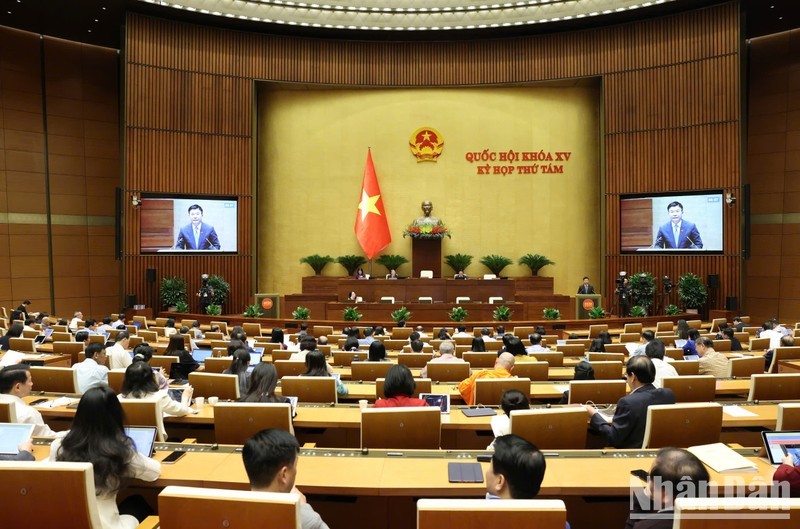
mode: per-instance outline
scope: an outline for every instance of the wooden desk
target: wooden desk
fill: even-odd
[[[49,353],[39,348],[46,348],[47,345],[37,347],[38,354],[26,354],[22,360],[23,363],[35,366],[62,367],[71,367],[71,357],[68,355],[56,354],[52,354],[52,345],[48,346],[50,347]],[[4,353],[0,357],[1,359],[5,353]]]
[[[780,360],[778,363],[778,373],[795,373],[800,372],[800,361],[794,360]]]
[[[513,279],[493,280],[474,279],[460,280],[437,278],[429,279],[410,278],[398,280],[374,279],[366,280],[340,279],[337,288],[338,301],[345,301],[350,291],[354,291],[366,302],[379,302],[382,297],[394,297],[397,302],[417,301],[420,296],[432,297],[435,302],[455,303],[457,297],[469,297],[474,301],[488,302],[490,297],[500,297],[507,301],[514,301],[517,288],[517,281]],[[440,316],[439,320],[445,319]]]
[[[390,313],[404,306],[413,314],[414,322],[433,322],[448,319],[448,314],[456,305],[452,302],[417,303],[414,297],[414,302],[380,303],[362,303],[342,302],[328,303],[327,307],[328,313],[341,317],[342,312],[346,307],[357,306],[359,312],[363,314],[365,320],[374,321],[380,321],[389,319]],[[485,303],[461,303],[457,305],[468,311],[470,319],[482,321],[491,321],[493,311],[500,305]],[[508,302],[502,303],[514,312],[514,319],[520,320],[525,318],[525,307],[524,303]]]

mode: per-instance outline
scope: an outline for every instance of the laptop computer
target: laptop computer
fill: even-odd
[[[37,345],[44,343],[47,337],[44,335],[39,335],[34,338],[34,343]]]
[[[156,427],[129,426],[124,428],[126,435],[132,439],[134,446],[138,453],[146,457],[152,457],[154,449],[154,444],[156,437]]]
[[[44,330],[44,334],[45,338],[48,338],[54,331],[54,329],[52,328],[45,328]]]
[[[687,342],[687,340],[681,339],[676,339],[674,343],[675,343],[675,347],[679,348],[683,348],[684,344],[685,346]]]
[[[2,423],[0,426],[0,454],[7,455],[15,455],[19,453],[18,445],[30,439],[34,428],[34,424],[8,423]]]
[[[192,356],[194,360],[200,363],[204,363],[205,359],[213,355],[213,351],[210,349],[196,349],[192,351]]]
[[[262,348],[254,348],[250,353],[250,366],[254,366],[258,364],[262,361],[262,357],[264,349]]]
[[[788,455],[792,456],[794,466],[800,466],[800,431],[762,431],[762,437],[766,452],[771,464],[778,465],[782,464],[782,459]]]
[[[439,407],[442,414],[449,414],[450,410],[450,394],[443,394],[421,393],[420,398],[424,400],[432,407]]]
[[[133,321],[132,324],[134,326],[138,329],[140,329],[142,325],[142,322],[140,321]]]

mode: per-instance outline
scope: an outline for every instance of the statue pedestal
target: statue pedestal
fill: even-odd
[[[412,238],[412,276],[418,278],[422,270],[433,270],[433,277],[441,277],[442,257],[442,253],[441,249],[442,243],[441,239],[428,239]]]

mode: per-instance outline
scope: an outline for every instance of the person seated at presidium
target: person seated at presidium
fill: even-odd
[[[454,279],[460,280],[464,280],[468,278],[468,277],[463,270],[459,270],[454,276]]]
[[[203,208],[197,204],[193,204],[188,209],[188,214],[190,219],[190,223],[182,227],[179,232],[174,249],[187,250],[220,250],[221,246],[216,232],[213,226],[203,222]]]
[[[320,351],[316,350],[311,350],[305,356],[305,363],[307,370],[300,376],[328,377],[332,376],[329,371],[330,367],[326,362],[324,354]],[[339,377],[335,377],[335,385],[338,396],[344,396],[348,395],[349,389],[340,381]]]
[[[350,291],[347,296],[346,301],[357,301],[358,299],[358,297],[355,291]]]
[[[641,448],[644,437],[648,406],[656,404],[675,404],[675,396],[671,390],[657,388],[652,385],[656,375],[656,369],[651,359],[646,356],[636,356],[628,360],[626,367],[626,380],[631,390],[629,394],[618,401],[612,421],[609,423],[604,416],[593,406],[584,406],[590,420],[591,428],[604,436],[608,444],[616,448]]]
[[[398,279],[399,277],[395,269],[391,269],[389,273],[384,277],[387,279]]]
[[[372,408],[430,406],[425,400],[411,397],[415,392],[416,385],[410,370],[406,365],[398,364],[392,366],[386,374],[384,385],[384,392],[385,398],[378,398]]]
[[[363,272],[363,268],[358,268],[358,269],[354,275],[354,278],[357,279],[367,279],[367,277],[364,271]]]
[[[242,459],[249,481],[251,490],[261,492],[286,493],[294,493],[300,495],[300,529],[329,529],[326,524],[307,502],[305,497],[295,486],[300,447],[295,437],[287,431],[276,429],[267,429],[259,432],[250,439],[246,441],[242,450]]]
[[[682,219],[683,211],[683,206],[680,202],[674,201],[667,205],[667,210],[670,220],[666,223],[659,227],[659,231],[653,244],[654,248],[667,248],[678,249],[682,248],[693,249],[703,249],[703,244],[698,229],[694,223]]]
[[[114,392],[106,386],[98,386],[88,390],[81,398],[69,431],[63,439],[58,438],[51,443],[48,461],[69,462],[86,462],[92,464],[99,516],[102,529],[134,529],[149,513],[144,500],[139,497],[128,498],[118,506],[116,499],[118,491],[125,486],[130,479],[138,479],[151,482],[159,478],[162,465],[157,461],[139,454],[132,441],[124,432],[124,412]],[[137,516],[128,514],[136,512]]]

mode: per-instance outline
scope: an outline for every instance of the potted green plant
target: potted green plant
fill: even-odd
[[[501,306],[496,307],[492,314],[493,320],[498,321],[509,321],[513,313],[508,307],[504,305],[499,305]]]
[[[403,256],[399,255],[391,254],[382,254],[375,262],[385,267],[388,271],[392,270],[396,270],[404,264],[409,262],[407,258]]]
[[[445,264],[448,265],[456,274],[460,271],[465,271],[470,265],[472,261],[473,257],[472,255],[458,253],[458,254],[445,255],[444,260]]]
[[[310,310],[304,307],[298,306],[293,312],[292,310],[292,315],[293,319],[298,320],[308,320],[310,317]]]
[[[257,304],[256,304],[246,306],[245,310],[243,314],[245,317],[252,318],[258,318],[262,316],[263,312],[261,311],[261,307]]]
[[[678,283],[678,295],[681,304],[687,312],[697,314],[699,310],[706,302],[708,296],[706,287],[698,276],[692,273],[688,273],[680,276]]]
[[[206,309],[206,314],[209,315],[218,316],[222,314],[222,309],[220,305],[211,303],[213,304],[208,305]]]
[[[353,276],[359,267],[363,266],[367,261],[365,257],[358,255],[344,255],[336,258],[337,263],[342,265],[346,269],[348,276]]]
[[[519,259],[518,264],[528,266],[530,269],[533,276],[537,276],[540,269],[548,265],[554,265],[555,263],[543,255],[537,254],[531,254],[529,253]]]
[[[390,315],[393,321],[396,323],[402,320],[406,321],[410,320],[412,313],[404,306],[400,306],[402,307],[390,313]]]
[[[543,313],[544,319],[549,320],[556,320],[560,319],[560,312],[558,309],[554,308],[544,308]]]
[[[177,302],[176,307],[176,312],[181,313],[188,313],[190,308],[188,303],[187,302],[182,300],[182,301]]]
[[[227,302],[230,290],[230,285],[221,275],[210,275],[208,279],[208,284],[213,290],[212,303],[217,305],[222,306]]]
[[[162,278],[159,291],[162,305],[170,308],[174,311],[179,301],[186,301],[187,287],[186,283],[182,278],[175,276],[171,277],[166,277]]]
[[[468,315],[468,311],[459,306],[453,308],[448,314],[450,320],[456,322],[460,322],[465,321]]]
[[[300,259],[300,263],[308,264],[314,271],[317,276],[321,275],[322,271],[329,263],[333,263],[334,259],[330,255],[322,256],[317,254],[306,256]]]
[[[606,312],[603,308],[599,306],[595,306],[587,311],[588,317],[591,319],[600,319],[605,318]]]
[[[513,261],[507,257],[493,254],[487,255],[481,258],[480,262],[490,270],[490,272],[499,277],[503,269],[507,266],[513,263]]]
[[[631,291],[631,297],[634,304],[642,307],[646,312],[650,311],[653,305],[654,295],[656,291],[656,284],[655,279],[650,272],[640,272],[629,276],[629,284]]]
[[[630,310],[629,315],[631,317],[638,317],[636,318],[644,317],[648,314],[647,313],[646,309],[642,306],[638,305],[634,305]]]
[[[681,309],[675,305],[671,304],[666,307],[665,311],[666,315],[677,315],[681,313]]]
[[[357,306],[346,307],[343,311],[343,317],[344,321],[359,321],[363,316],[363,314],[357,311]]]

